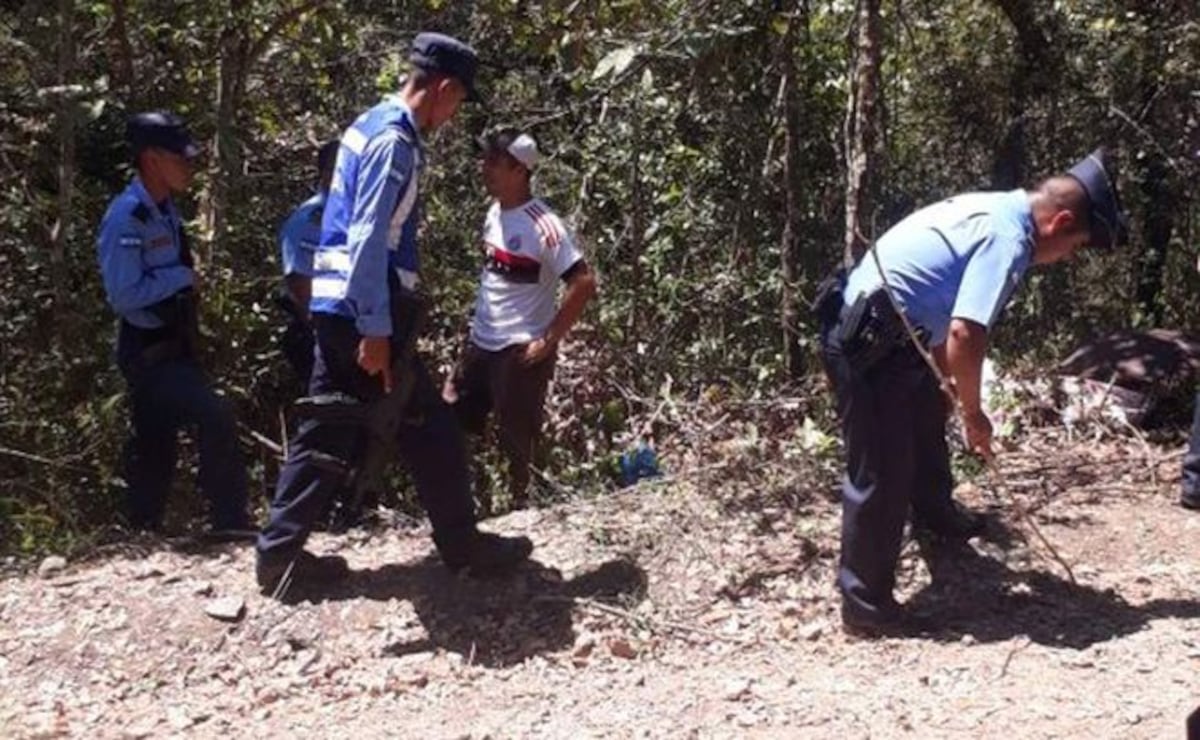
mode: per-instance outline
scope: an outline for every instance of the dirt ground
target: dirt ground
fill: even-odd
[[[1002,458],[1004,495],[967,485],[959,493],[968,505],[988,513],[988,533],[960,549],[908,542],[901,567],[901,598],[935,625],[926,635],[870,641],[849,638],[840,631],[832,583],[839,513],[829,486],[782,474],[753,478],[698,473],[490,521],[489,528],[532,535],[538,560],[514,578],[486,582],[449,577],[432,558],[427,533],[410,525],[315,538],[312,549],[346,556],[352,577],[316,599],[281,605],[256,595],[250,548],[235,546],[204,549],[184,542],[142,541],[114,547],[51,574],[17,573],[0,581],[0,737],[319,736],[454,738],[595,737],[1182,737],[1185,718],[1200,702],[1200,515],[1175,506],[1179,453],[1132,440],[1084,441],[1043,434]],[[1074,570],[1074,585],[1014,513],[1015,496]],[[214,619],[205,609],[228,598],[245,601],[237,622]]]

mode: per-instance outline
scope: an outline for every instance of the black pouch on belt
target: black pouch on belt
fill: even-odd
[[[867,372],[886,356],[898,349],[905,347],[910,340],[902,320],[891,304],[885,292],[881,290],[869,294],[861,295],[843,312],[838,330],[838,339],[844,356],[855,371],[859,373]]]

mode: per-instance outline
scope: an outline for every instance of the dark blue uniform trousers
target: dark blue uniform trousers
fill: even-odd
[[[204,372],[193,360],[182,358],[165,360],[146,367],[139,367],[136,359],[140,351],[130,331],[123,331],[118,347],[118,359],[129,386],[133,433],[125,448],[124,456],[129,518],[134,526],[151,529],[160,527],[176,462],[177,434],[181,427],[196,426],[199,463],[198,485],[210,501],[210,520],[214,529],[243,529],[248,527],[246,470],[238,448],[235,417],[228,404],[214,392]]]
[[[419,424],[401,424],[396,447],[413,480],[420,503],[430,517],[436,543],[442,546],[475,531],[475,515],[464,445],[458,423],[451,409],[445,404],[422,363],[415,358],[410,367],[417,376],[407,415],[421,420]],[[314,458],[314,452],[354,464],[362,450],[366,432],[353,426],[310,420],[302,423],[290,444],[288,459],[281,470],[267,523],[258,540],[259,557],[266,561],[288,561],[302,548],[313,527],[339,489],[345,484],[344,476]],[[366,375],[357,364],[357,348],[361,338],[350,318],[318,313],[313,317],[316,339],[314,366],[310,381],[310,394],[348,393],[366,402],[382,395],[380,379]]]
[[[916,516],[935,521],[952,509],[952,478],[945,434],[946,404],[934,375],[914,348],[903,344],[864,371],[854,367],[844,358],[832,327],[823,335],[823,359],[836,396],[844,437],[846,472],[843,484],[842,544],[837,581],[846,615],[858,620],[881,621],[893,618],[897,607],[893,593],[904,526],[911,508]]]
[[[307,387],[312,371],[314,359],[314,341],[312,327],[301,319],[291,316],[280,339],[281,350],[289,364],[305,387]]]
[[[1190,504],[1200,507],[1200,392],[1196,393],[1193,421],[1188,448],[1183,461],[1182,474],[1182,498]]]

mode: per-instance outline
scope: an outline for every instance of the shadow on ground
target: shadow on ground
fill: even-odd
[[[362,598],[384,601],[398,599],[412,602],[427,636],[418,640],[396,642],[384,649],[385,654],[396,656],[441,649],[472,657],[474,663],[496,668],[516,664],[532,656],[571,648],[575,638],[571,611],[581,599],[627,608],[644,599],[647,583],[645,571],[629,559],[614,559],[566,581],[558,570],[532,560],[508,578],[475,579],[451,575],[434,555],[415,562],[385,565],[374,569],[352,571],[344,583],[327,589],[319,599],[335,601]]]
[[[1200,599],[1158,599],[1133,605],[1109,588],[1102,590],[1074,582],[1047,569],[1058,566],[1045,562],[1036,570],[1017,570],[964,544],[923,541],[920,546],[931,575],[931,584],[908,600],[910,611],[927,619],[934,627],[933,640],[954,641],[967,634],[981,642],[1004,641],[1022,635],[1041,645],[1079,649],[1139,631],[1153,620],[1167,618],[1200,619]],[[1011,531],[998,530],[995,520],[989,523],[989,539],[1008,549],[1016,539]]]

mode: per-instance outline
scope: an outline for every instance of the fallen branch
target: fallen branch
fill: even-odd
[[[588,598],[552,595],[534,597],[536,602],[565,603],[587,608],[619,618],[635,626],[641,627],[662,628],[658,631],[670,631],[696,634],[716,640],[739,645],[747,645],[745,641],[726,636],[697,626],[652,617],[648,615],[641,615]]]

